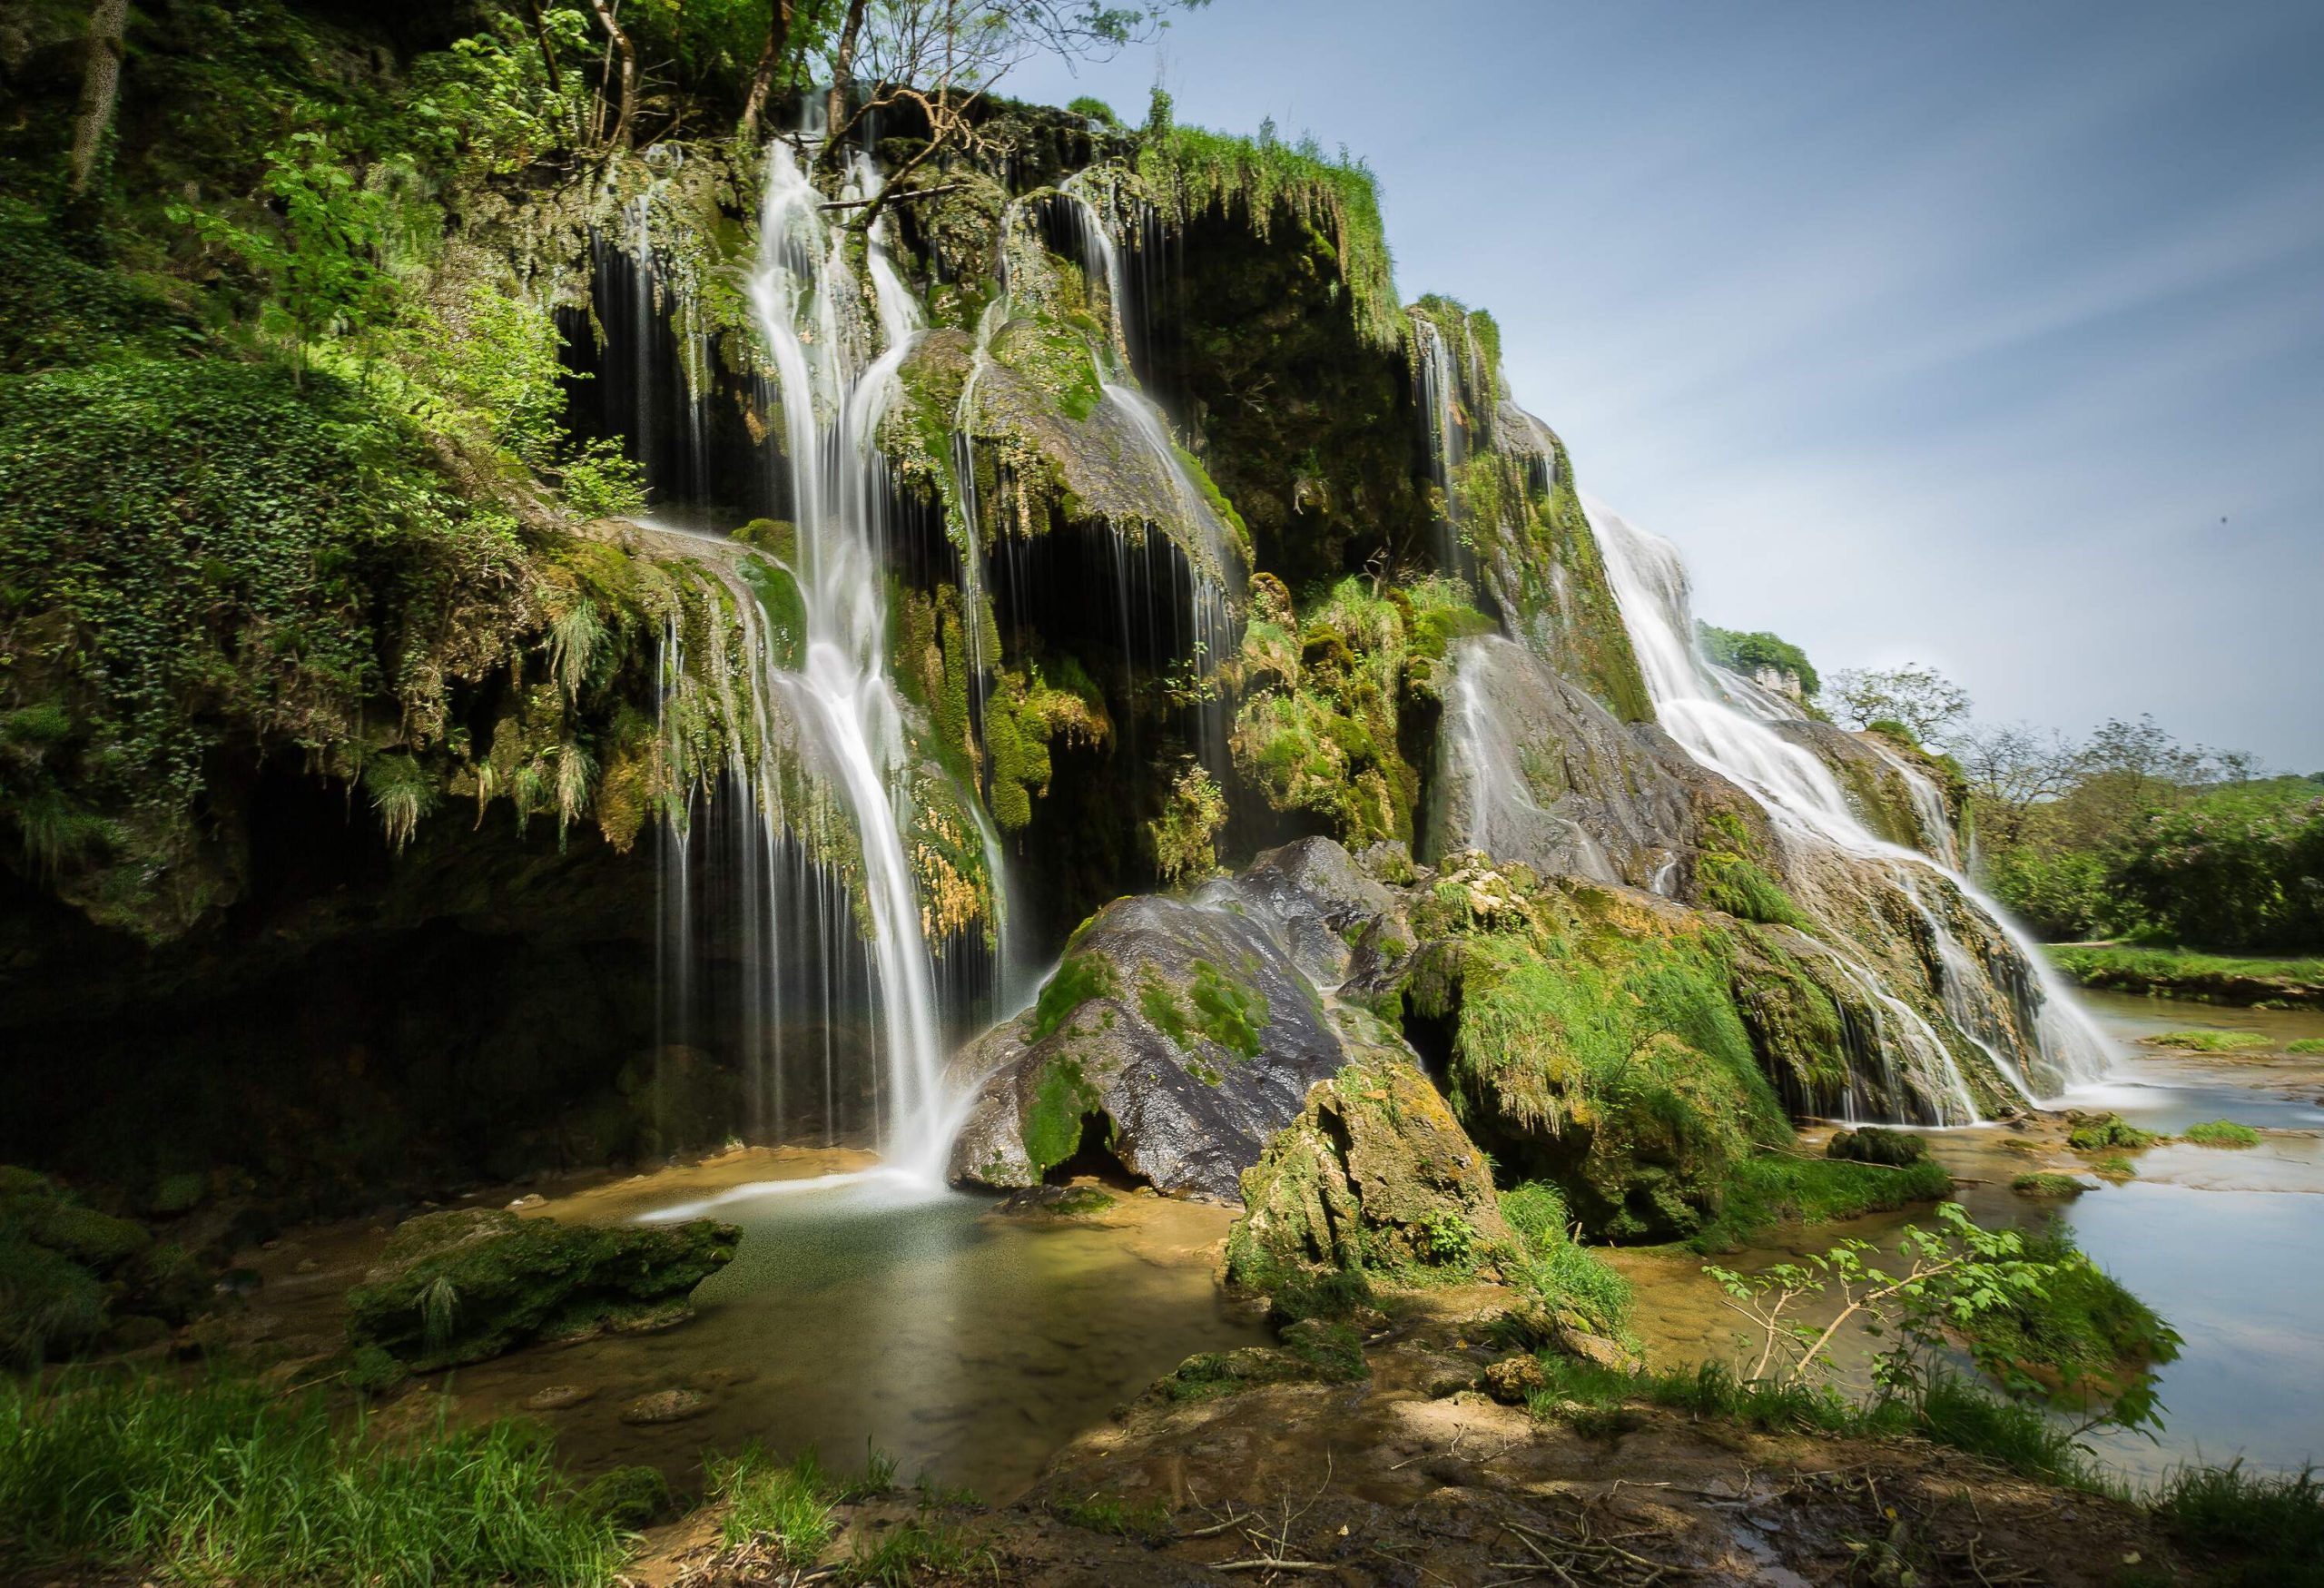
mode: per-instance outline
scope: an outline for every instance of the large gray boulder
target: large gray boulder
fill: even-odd
[[[1094,1148],[1163,1191],[1233,1198],[1240,1174],[1302,1110],[1311,1087],[1337,1074],[1356,1050],[1350,1027],[1317,988],[1335,984],[1348,967],[1348,942],[1394,897],[1328,840],[1310,839],[1263,856],[1241,877],[1188,900],[1147,896],[1117,900],[1080,932],[1033,1010],[989,1031],[956,1060],[955,1080],[975,1090],[968,1120],[955,1141],[950,1176],[956,1182],[1009,1189],[1031,1184]]]

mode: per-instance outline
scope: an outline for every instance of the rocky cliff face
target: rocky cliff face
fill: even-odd
[[[980,1184],[1024,1185],[1098,1153],[1163,1188],[1226,1196],[1322,1085],[1367,1066],[1424,1067],[1480,1141],[1570,1184],[1580,1212],[1617,1234],[1683,1231],[1715,1200],[1719,1165],[1785,1134],[1785,1107],[1944,1118],[1925,1073],[1941,1059],[1975,1108],[2004,1108],[2040,1038],[2007,942],[1955,887],[1789,843],[1761,800],[1671,737],[1562,443],[1511,399],[1491,317],[1438,298],[1398,304],[1368,175],[1282,144],[995,104],[980,148],[855,232],[840,218],[926,134],[906,123],[849,161],[709,137],[574,165],[559,157],[441,173],[440,235],[416,277],[434,341],[387,355],[433,419],[381,418],[359,380],[258,369],[182,341],[183,303],[97,272],[81,306],[26,300],[0,391],[10,446],[0,803],[22,843],[0,912],[13,1110],[0,1152],[152,1178],[177,1153],[212,1152],[347,1194],[414,1157],[448,1173],[648,1154],[744,1133],[869,1137],[903,1016],[926,1023],[973,1105],[950,1165]],[[1923,766],[1822,724],[1775,728],[1834,774],[1871,834],[1942,858],[1957,815]],[[863,643],[854,760],[835,752],[817,658],[842,629]],[[47,222],[12,208],[0,241],[42,271],[87,274]],[[233,450],[193,425],[142,442],[152,392],[168,390],[243,434]],[[573,443],[543,452],[485,388],[509,370]],[[892,839],[916,960],[895,965],[880,860]],[[124,356],[93,357],[83,321],[100,311]],[[988,1027],[1061,953],[1029,1011]],[[836,587],[833,534],[870,559]],[[74,459],[137,455],[126,484]],[[70,549],[85,580],[40,571]]]

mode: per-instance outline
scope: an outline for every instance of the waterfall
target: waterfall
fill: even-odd
[[[935,972],[903,836],[905,743],[901,709],[885,669],[888,470],[875,437],[897,390],[896,371],[919,333],[919,312],[875,234],[865,248],[883,350],[867,364],[860,361],[870,328],[851,321],[847,310],[859,302],[843,233],[825,224],[821,193],[780,140],[769,145],[757,265],[750,283],[757,326],[777,375],[797,545],[795,575],[806,618],[804,657],[796,671],[784,671],[763,650],[768,682],[790,705],[852,814],[860,845],[878,997],[886,1113],[881,1150],[896,1167],[938,1176],[948,1142]],[[870,174],[860,163],[851,187],[861,197]]]
[[[1468,439],[1456,414],[1456,402],[1461,393],[1460,376],[1444,331],[1424,316],[1415,312],[1410,321],[1414,356],[1412,360],[1416,408],[1423,429],[1423,439],[1432,478],[1443,498],[1443,514],[1438,522],[1438,565],[1450,572],[1467,572],[1472,559],[1462,538],[1455,469],[1468,458]]]
[[[1674,547],[1631,526],[1599,503],[1583,503],[1659,722],[1692,759],[1743,788],[1765,809],[1789,855],[1812,857],[1819,852],[1868,865],[1901,894],[1928,935],[1938,960],[1931,981],[1959,1038],[1986,1054],[2000,1075],[2032,1100],[2101,1076],[2109,1065],[2106,1043],[2032,942],[1956,869],[1937,794],[1897,757],[1887,758],[1905,776],[1920,823],[1942,860],[1876,837],[1849,804],[1838,781],[1822,761],[1768,725],[1779,708],[1769,692],[1738,688],[1744,681],[1717,676],[1697,652],[1685,573]],[[1885,1062],[1902,1051],[1905,1079],[1943,1123],[1965,1122],[1975,1111],[1952,1052],[1925,1019],[1880,987],[1876,972],[1827,942],[1822,946],[1875,1002]],[[1927,899],[1931,891],[1950,896],[2013,950],[2015,963],[1983,966]],[[2013,1061],[1997,1017],[1998,999],[2009,998],[2034,1040],[2029,1062]]]

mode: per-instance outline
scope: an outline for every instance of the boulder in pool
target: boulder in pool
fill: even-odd
[[[381,1260],[349,1297],[350,1343],[375,1345],[419,1372],[484,1360],[535,1340],[579,1338],[607,1328],[633,1327],[682,1318],[694,1288],[733,1258],[741,1232],[734,1226],[705,1219],[659,1227],[595,1228],[527,1218],[499,1208],[442,1210],[409,1220],[393,1232]]]

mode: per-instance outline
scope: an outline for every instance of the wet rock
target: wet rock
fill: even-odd
[[[589,1387],[572,1385],[554,1385],[537,1391],[523,1403],[526,1408],[532,1411],[547,1411],[563,1409],[581,1404],[593,1398],[596,1392]]]
[[[679,1422],[702,1415],[711,1408],[711,1397],[697,1391],[683,1388],[669,1388],[642,1396],[629,1403],[620,1414],[621,1422],[635,1425],[657,1425]]]
[[[975,1101],[952,1151],[951,1179],[1004,1189],[1032,1185],[1086,1149],[1097,1149],[1162,1190],[1229,1197],[1268,1139],[1297,1113],[1310,1087],[1339,1070],[1348,1053],[1315,989],[1273,935],[1272,922],[1226,902],[1209,904],[1139,896],[1108,904],[1078,935],[1035,1008],[972,1044],[956,1063],[956,1078],[975,1088]]]
[[[607,1326],[663,1327],[683,1316],[685,1297],[704,1278],[731,1259],[741,1233],[734,1227],[704,1219],[672,1226],[600,1228],[519,1217],[499,1208],[435,1212],[406,1222],[391,1236],[381,1261],[350,1297],[350,1340],[378,1345],[420,1371],[482,1360],[538,1337],[571,1338]]]

